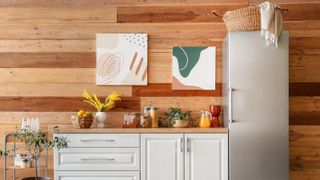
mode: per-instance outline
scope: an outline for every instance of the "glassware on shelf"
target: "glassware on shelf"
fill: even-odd
[[[211,123],[212,117],[211,113],[207,111],[201,111],[201,118],[199,123],[199,127],[202,128],[207,128],[211,127]]]
[[[159,108],[157,107],[150,107],[150,111],[151,125],[152,128],[158,128],[158,112]]]
[[[138,128],[140,127],[140,123],[141,113],[139,112],[132,112],[130,113],[124,113],[123,123],[122,128]]]
[[[150,123],[151,119],[149,114],[145,114],[141,115],[141,126],[140,124],[141,128],[150,128]]]
[[[209,107],[211,115],[212,115],[212,122],[211,126],[216,128],[221,127],[220,123],[219,122],[219,117],[221,113],[222,109],[222,107],[217,105],[210,105]]]

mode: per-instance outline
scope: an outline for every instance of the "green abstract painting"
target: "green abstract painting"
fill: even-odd
[[[175,90],[215,90],[215,61],[216,47],[173,47],[173,58],[172,69],[173,79],[172,88]]]

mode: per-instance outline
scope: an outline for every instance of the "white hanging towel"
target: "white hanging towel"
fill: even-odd
[[[283,22],[282,15],[280,7],[276,4],[267,1],[259,5],[260,9],[261,17],[261,33],[262,37],[266,40],[268,46],[273,44],[276,48],[278,45],[278,39],[281,33],[283,26]]]

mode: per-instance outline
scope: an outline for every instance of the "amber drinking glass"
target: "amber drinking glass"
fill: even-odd
[[[216,127],[214,128],[220,127],[219,121],[219,117],[222,109],[222,107],[217,105],[210,105],[209,108],[210,112],[212,116],[212,122],[211,127]]]

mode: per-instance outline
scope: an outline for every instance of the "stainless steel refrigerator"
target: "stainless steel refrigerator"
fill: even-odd
[[[223,59],[223,90],[225,102],[224,117],[224,125],[230,129],[229,134],[229,180],[289,180],[289,136],[288,123],[289,115],[288,108],[289,86],[288,73],[289,65],[288,61],[289,57],[289,34],[285,30],[281,35],[278,44],[278,48],[272,47],[268,47],[260,35],[260,32],[245,32],[229,33],[226,37],[222,47]]]

